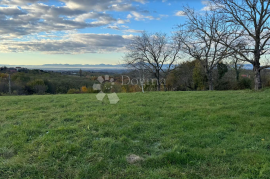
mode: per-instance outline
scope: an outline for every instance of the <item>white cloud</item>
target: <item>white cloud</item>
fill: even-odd
[[[18,7],[14,6],[9,6],[11,7],[0,7],[0,15],[4,15],[11,16],[9,15],[14,16],[24,14]]]
[[[152,16],[150,16],[144,15],[136,11],[131,11],[131,14],[128,15],[127,18],[133,18],[137,21],[140,21],[148,19],[151,20],[153,20],[157,19]]]
[[[131,34],[129,35],[123,35],[123,38],[130,40],[134,39],[135,36]]]
[[[140,33],[144,31],[142,30],[129,29],[129,27],[124,25],[119,26],[115,25],[109,25],[107,28],[116,30],[121,31],[125,33]]]
[[[110,24],[117,21],[117,20],[110,15],[109,14],[93,12],[89,12],[91,13],[87,13],[77,16],[74,20],[75,22],[79,22],[83,23],[87,20],[91,20],[96,19],[96,21],[89,23],[88,24],[96,25],[101,26]]]
[[[53,5],[45,4],[50,0],[0,0],[1,4],[0,11],[0,52],[14,52],[37,51],[48,53],[80,53],[116,51],[120,51],[124,49],[124,44],[131,36],[126,36],[103,34],[78,34],[78,30],[82,29],[100,27],[105,27],[121,31],[125,34],[129,34],[143,32],[140,30],[131,29],[123,24],[129,23],[133,19],[138,21],[145,20],[157,20],[166,16],[160,15],[152,16],[149,11],[140,8],[139,3],[144,4],[148,2],[145,0],[57,0],[61,4]],[[115,17],[113,11],[122,12],[127,12],[127,18]]]
[[[201,9],[203,11],[209,11],[214,10],[219,8],[218,5],[216,5],[210,2],[210,1],[204,0],[206,1],[202,1],[202,4],[206,6]]]
[[[129,18],[129,19],[133,17],[130,13],[129,15],[128,13],[127,18]]]
[[[79,0],[74,1],[72,0],[68,1],[69,6],[64,4],[63,6],[48,5],[41,3],[37,3],[36,4],[37,0],[5,0],[1,2],[8,7],[0,7],[0,39],[11,37],[10,38],[18,37],[31,34],[43,32],[58,31],[81,29],[92,27],[96,27],[105,26],[113,23],[124,24],[130,21],[127,19],[116,19],[110,14],[105,13],[96,11],[90,11],[84,10],[85,5],[89,4],[89,8],[97,7],[97,9],[103,10],[107,8],[107,5],[114,3],[122,3],[122,0],[106,0],[102,1],[93,0],[89,1]],[[125,3],[116,7],[110,7],[115,11],[131,8],[130,5]],[[72,3],[76,3],[71,8]],[[81,8],[75,8],[77,7],[83,7]],[[95,7],[90,6],[91,4]],[[124,7],[123,9],[119,8]]]
[[[0,7],[0,39],[9,35],[9,37],[17,37],[36,33],[53,31],[57,31],[81,29],[92,27],[97,27],[111,25],[114,23],[121,24],[129,23],[133,16],[136,20],[155,19],[153,16],[142,14],[136,10],[137,6],[133,6],[131,2],[146,3],[145,0],[69,0],[58,0],[63,2],[63,6],[47,5],[41,2],[46,2],[46,0],[0,0],[2,5],[8,6],[6,7]],[[112,11],[126,11],[131,12],[127,19],[114,18],[112,14],[109,13]],[[148,11],[145,10],[141,12],[147,13]]]
[[[142,33],[144,31],[142,30],[128,29],[127,30],[123,30],[123,32],[128,33]]]
[[[183,11],[177,11],[175,14],[175,16],[185,16],[185,12]]]
[[[125,20],[122,19],[118,19],[117,22],[117,24],[124,24],[130,22],[130,20],[129,19]]]
[[[117,26],[113,25],[109,25],[107,28],[116,30],[120,30],[121,29]]]
[[[63,39],[57,40],[48,39],[44,40],[22,41],[5,41],[0,42],[0,52],[41,52],[49,54],[68,54],[89,53],[103,53],[115,51],[125,51],[125,45],[134,35],[126,35],[120,36],[122,35],[100,34],[67,34]]]
[[[109,10],[116,11],[127,11],[136,10],[136,8],[132,5],[132,1],[139,2],[143,4],[146,2],[143,0],[102,0],[60,0],[63,1],[69,8],[73,9],[77,9],[91,11],[89,10],[101,11],[105,11]]]

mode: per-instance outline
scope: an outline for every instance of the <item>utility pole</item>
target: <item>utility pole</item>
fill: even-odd
[[[10,73],[9,76],[9,93],[11,96],[11,82]]]
[[[138,69],[140,78],[140,82],[139,82],[142,88],[142,93],[144,93],[144,79],[145,81],[144,77],[145,79],[144,74],[144,68],[142,64],[140,62],[140,69]],[[141,73],[142,70],[142,75]]]

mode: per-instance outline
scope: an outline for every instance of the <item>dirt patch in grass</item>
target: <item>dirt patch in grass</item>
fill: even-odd
[[[134,154],[130,154],[132,155],[128,155],[126,158],[127,162],[130,164],[135,164],[140,162],[143,161],[143,157],[142,159],[141,157]]]

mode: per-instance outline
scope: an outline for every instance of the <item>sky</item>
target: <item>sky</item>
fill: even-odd
[[[0,64],[19,65],[65,64],[120,64],[126,51],[125,48],[126,43],[135,36],[140,35],[141,31],[172,33],[178,24],[184,23],[185,17],[182,11],[183,5],[187,5],[198,11],[204,11],[207,7],[207,2],[200,0],[0,0]]]

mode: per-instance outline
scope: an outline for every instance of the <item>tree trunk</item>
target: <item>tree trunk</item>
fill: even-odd
[[[235,63],[235,67],[234,67],[236,75],[236,81],[239,82],[240,70],[239,68],[238,70],[237,64],[237,60]]]
[[[209,90],[211,91],[215,90],[213,89],[213,85],[212,81],[209,81]]]
[[[240,73],[237,69],[236,72],[236,79],[238,83],[239,81],[239,79]]]
[[[254,57],[255,59],[253,65],[254,76],[255,86],[255,90],[260,90],[262,88],[262,84],[260,72],[260,39],[258,35],[256,33],[256,41],[255,50]]]
[[[157,91],[160,91],[161,87],[161,85],[158,77],[157,82]]]
[[[144,83],[145,82],[141,83],[142,91],[143,94],[144,92]]]
[[[255,86],[255,90],[258,90],[262,89],[262,84],[260,70],[258,66],[254,66],[254,74]]]
[[[158,70],[156,70],[157,86],[157,91],[160,91],[161,87],[160,80],[160,75]]]
[[[213,81],[212,72],[208,72],[208,80],[209,86],[209,90],[212,91],[214,90],[213,83]]]

